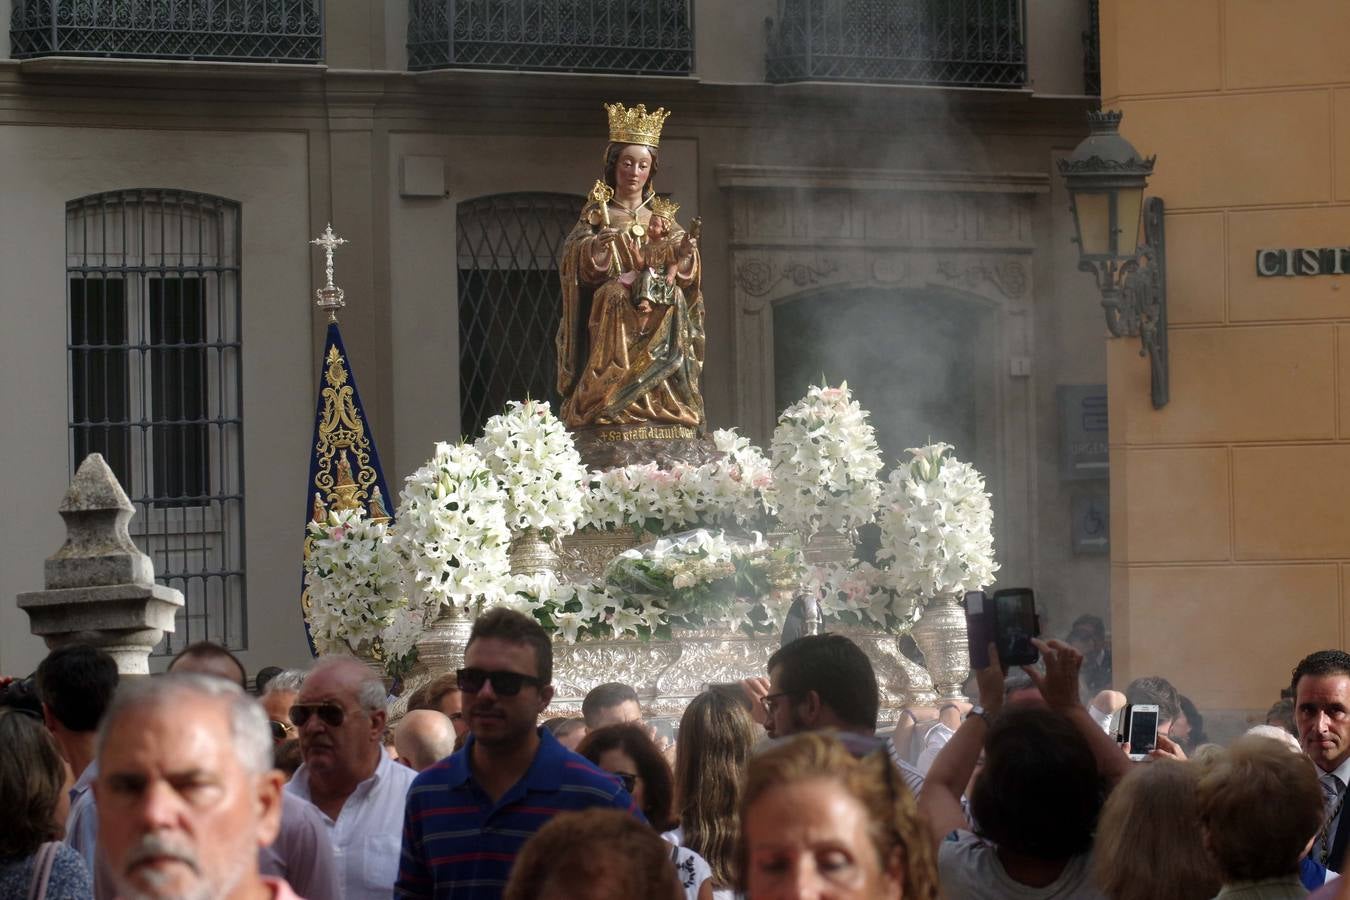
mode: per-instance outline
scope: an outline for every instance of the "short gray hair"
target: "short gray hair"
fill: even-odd
[[[306,674],[305,681],[316,673],[331,668],[354,666],[362,671],[362,676],[358,684],[356,694],[357,701],[363,710],[368,712],[387,711],[388,691],[382,679],[361,660],[355,657],[339,655],[320,657]]]
[[[103,756],[113,725],[122,715],[135,708],[172,706],[181,711],[181,700],[187,698],[223,701],[228,707],[231,736],[236,755],[243,768],[255,774],[261,774],[273,769],[273,743],[266,715],[261,706],[238,685],[220,677],[186,673],[176,673],[161,676],[122,680],[112,702],[98,729],[97,756]]]
[[[274,676],[265,686],[264,696],[278,692],[298,692],[301,688],[306,676],[306,671],[298,669],[286,669]]]

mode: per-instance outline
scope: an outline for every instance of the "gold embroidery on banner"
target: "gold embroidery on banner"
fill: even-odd
[[[370,439],[355,406],[353,386],[349,384],[343,357],[335,347],[330,347],[321,395],[323,406],[320,417],[318,440],[314,449],[318,464],[313,486],[326,501],[328,508],[339,511],[363,508],[370,502],[377,475],[370,464]]]
[[[342,355],[334,345],[328,349],[324,378],[320,394],[323,404],[319,419],[318,438],[313,450],[318,463],[313,484],[312,517],[314,521],[325,521],[328,511],[366,509],[374,519],[388,521],[388,514],[376,483],[376,473],[371,464],[371,442],[355,404],[355,396]],[[301,604],[306,620],[311,610],[311,599],[307,589],[302,591]],[[306,534],[303,555],[308,558],[314,540]],[[382,648],[378,644],[371,649],[374,659],[383,659]]]

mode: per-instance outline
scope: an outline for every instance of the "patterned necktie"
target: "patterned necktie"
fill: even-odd
[[[1323,866],[1328,865],[1328,861],[1335,839],[1335,821],[1341,810],[1346,786],[1331,773],[1324,773],[1319,780],[1324,796],[1325,820],[1318,844],[1318,857]]]

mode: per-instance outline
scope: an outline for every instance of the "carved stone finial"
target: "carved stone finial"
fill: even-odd
[[[135,509],[101,454],[94,453],[82,462],[58,509],[67,526],[67,537],[60,549],[44,563],[46,589],[18,595],[18,606],[29,614],[31,633],[43,637],[50,649],[76,641],[96,645],[114,657],[122,674],[148,674],[148,655],[164,633],[173,631],[175,613],[184,603],[181,592],[155,583],[152,560],[136,547],[127,529]]]
[[[150,559],[137,548],[129,534],[128,525],[134,513],[134,507],[101,454],[92,453],[80,465],[58,509],[67,527],[66,543],[45,563],[45,585],[49,590],[108,584],[154,584],[153,567]]]

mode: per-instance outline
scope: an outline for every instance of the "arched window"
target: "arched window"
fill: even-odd
[[[172,190],[138,189],[107,192],[70,201],[66,209],[67,251],[70,463],[72,470],[91,452],[102,453],[137,508],[130,529],[140,548],[152,557],[158,581],[182,591],[186,600],[174,630],[155,652],[169,654],[197,640],[211,640],[236,649],[246,646],[241,378],[240,211],[239,204],[217,197]]]
[[[486,196],[460,203],[457,211],[458,283],[461,433],[470,440],[478,435],[487,419],[501,411],[506,401],[528,397],[547,400],[557,413],[555,337],[562,303],[559,276],[560,251],[567,235],[576,222],[585,198],[576,195],[545,193],[515,193]]]

